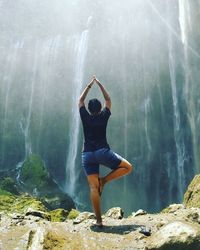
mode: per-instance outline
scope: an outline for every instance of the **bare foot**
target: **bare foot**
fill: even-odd
[[[102,221],[100,222],[96,221],[94,224],[93,222],[93,226],[99,227],[99,228],[103,227],[103,225]]]

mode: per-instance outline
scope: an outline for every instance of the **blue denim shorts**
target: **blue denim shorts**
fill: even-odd
[[[111,150],[112,149],[106,148],[101,148],[101,149],[91,152],[82,152],[82,165],[85,171],[86,175],[97,174],[99,174],[99,165],[103,165],[108,167],[111,169],[117,169],[123,159],[122,157]]]

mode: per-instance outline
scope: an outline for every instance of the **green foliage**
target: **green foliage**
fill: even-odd
[[[44,166],[44,164],[42,160],[39,155],[32,154],[26,159],[22,166],[21,171],[21,175],[20,177],[27,187],[27,189],[32,191],[34,188],[41,189],[48,185],[49,177],[49,175],[47,171]]]
[[[63,209],[58,209],[50,211],[51,219],[52,222],[62,222],[66,220],[69,214],[69,212],[67,210]]]
[[[1,189],[9,192],[14,194],[18,194],[17,188],[14,180],[10,177],[7,177],[3,179],[0,183],[0,187]]]
[[[79,213],[80,212],[75,209],[73,209],[69,212],[69,216],[68,214],[67,219],[76,219],[78,217]]]
[[[12,196],[13,195],[9,192],[0,188],[0,196],[3,195],[7,195],[10,196],[8,195]]]

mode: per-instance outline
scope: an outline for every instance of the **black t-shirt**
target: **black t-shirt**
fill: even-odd
[[[90,115],[88,111],[86,110],[85,106],[81,106],[79,112],[80,110],[80,114],[83,126],[84,136],[85,138],[83,151],[86,152],[93,151],[97,150],[101,148],[109,148],[109,144],[107,143],[106,132],[107,123],[111,113],[109,109],[105,107],[101,112],[100,114],[96,115]]]

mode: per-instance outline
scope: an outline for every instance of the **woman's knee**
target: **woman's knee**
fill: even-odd
[[[99,181],[98,180],[99,176],[95,174],[96,175],[89,175],[88,178],[88,182],[90,190],[90,192],[98,192],[99,186]]]

